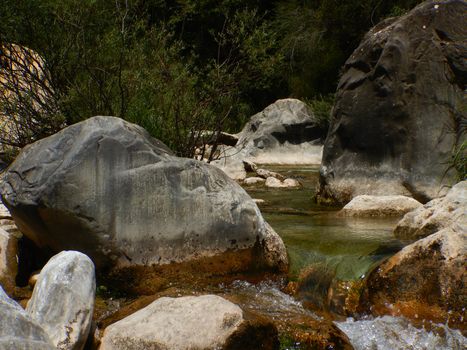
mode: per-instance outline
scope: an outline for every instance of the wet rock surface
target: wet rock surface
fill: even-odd
[[[434,233],[444,228],[456,226],[467,233],[467,181],[462,181],[451,188],[445,197],[439,198],[431,201],[419,208],[411,212],[407,213],[395,228],[394,233],[396,237],[413,239],[422,238]]]
[[[90,330],[93,311],[96,285],[95,280],[94,266],[91,260],[82,253],[71,251],[64,251],[51,258],[41,271],[34,288],[32,296],[28,303],[26,310],[36,322],[42,326],[57,349],[70,350],[79,350],[83,349]]]
[[[455,328],[466,329],[464,320],[467,291],[465,281],[467,277],[467,232],[459,228],[446,228],[438,232],[407,246],[380,266],[369,275],[367,281],[365,303],[367,308],[376,315],[388,314],[393,315],[402,315],[416,322],[427,322],[446,323]]]
[[[465,16],[467,5],[465,1],[451,0],[447,1],[427,1],[400,18],[383,21],[369,31],[359,46],[347,61],[339,83],[329,132],[324,147],[320,178],[319,201],[344,204],[360,194],[383,195],[393,194],[410,196],[424,203],[443,194],[443,185],[451,184],[456,176],[454,170],[449,168],[452,149],[467,139],[462,126],[465,122],[464,91],[467,80],[467,67],[464,62],[467,55]]]
[[[69,127],[54,135],[26,147],[7,171],[0,189],[3,200],[22,231],[38,245],[56,251],[71,249],[81,251],[91,257],[98,269],[137,266],[147,266],[195,260],[224,254],[227,250],[242,255],[246,251],[254,252],[255,257],[245,269],[267,268],[278,269],[287,265],[285,247],[275,232],[269,230],[256,205],[243,189],[218,169],[198,161],[174,157],[165,145],[149,136],[142,128],[114,117],[95,117]],[[271,238],[279,251],[271,255],[267,247]],[[283,260],[269,260],[265,255],[277,257]]]

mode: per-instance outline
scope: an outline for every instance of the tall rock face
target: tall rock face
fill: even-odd
[[[136,266],[149,266],[191,261],[223,254],[227,251],[238,257],[238,265],[263,263],[274,268],[287,266],[285,247],[279,236],[267,225],[254,202],[242,188],[218,169],[198,161],[175,157],[165,145],[149,136],[142,128],[113,117],[95,117],[69,127],[54,135],[27,146],[8,169],[0,186],[1,197],[21,230],[41,247],[49,247],[52,251],[78,250],[91,257],[98,270],[107,267],[116,268]],[[240,261],[240,252],[253,251],[254,261]]]
[[[359,194],[392,194],[409,195],[420,201],[425,202],[441,194],[443,185],[454,183],[455,171],[448,171],[448,162],[454,149],[466,139],[465,134],[467,107],[464,90],[467,82],[467,28],[465,21],[467,2],[459,0],[427,1],[400,18],[383,21],[371,30],[347,61],[339,84],[329,132],[325,142],[320,177],[319,200],[343,204]]]

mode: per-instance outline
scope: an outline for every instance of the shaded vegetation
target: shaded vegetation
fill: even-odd
[[[7,135],[0,142],[16,149],[56,131],[64,126],[95,115],[114,115],[142,125],[154,136],[160,139],[180,155],[191,157],[198,142],[196,130],[211,130],[238,131],[248,117],[279,98],[292,97],[309,100],[325,123],[339,74],[339,69],[369,28],[385,17],[402,14],[421,1],[413,0],[363,0],[348,2],[333,0],[295,1],[227,0],[112,0],[3,0],[0,4],[0,62],[12,60],[6,47],[12,43],[31,50],[41,57],[32,70],[30,63],[26,64],[34,86],[19,93],[15,87],[7,84],[0,88],[10,94],[0,94],[0,115],[12,121],[17,134],[13,139]],[[47,108],[38,105],[34,94],[41,89],[47,89]],[[2,64],[0,75],[4,77],[12,65]],[[44,74],[38,79],[34,75],[38,66]]]

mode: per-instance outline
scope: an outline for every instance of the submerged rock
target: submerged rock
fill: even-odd
[[[286,269],[287,263],[285,247],[275,232],[269,229],[257,206],[242,188],[218,169],[202,162],[173,156],[164,144],[152,138],[142,128],[114,117],[94,117],[66,128],[61,132],[25,147],[6,173],[0,191],[3,199],[21,230],[41,247],[48,247],[55,251],[71,249],[80,251],[91,257],[98,269],[110,268],[117,270],[126,267],[151,267],[164,264],[190,262],[230,253],[230,259],[238,272],[259,268]],[[268,249],[270,239],[278,250],[272,255]],[[244,260],[245,252],[249,252],[252,258]],[[223,273],[230,272],[226,264]]]
[[[0,318],[1,322],[0,329],[0,349],[5,350],[51,350],[56,349],[46,332],[37,322],[35,322],[21,306],[7,296],[0,286]]]
[[[410,196],[424,203],[443,194],[444,185],[452,183],[457,175],[449,165],[453,148],[465,142],[465,87],[467,83],[467,67],[465,63],[467,48],[465,18],[467,2],[458,0],[426,1],[405,15],[398,18],[385,20],[370,30],[345,64],[342,76],[338,85],[330,128],[324,147],[322,165],[320,171],[320,187],[318,197],[319,201],[345,204],[359,194],[380,195],[394,194]]]
[[[41,271],[26,309],[33,319],[45,329],[56,348],[66,350],[81,350],[84,346],[90,330],[93,311],[96,285],[95,280],[94,266],[91,260],[84,254],[72,251],[65,251],[51,258]]]
[[[278,349],[279,342],[276,329],[271,323],[246,319],[242,310],[236,305],[218,296],[212,295],[192,296],[177,298],[160,298],[144,308],[106,328],[102,339],[101,350],[160,349],[197,349],[201,350],[216,349]]]
[[[462,181],[456,185],[449,191],[445,197],[439,198],[431,201],[414,211],[407,213],[395,228],[394,233],[397,237],[415,239],[425,237],[447,227],[451,227],[457,225],[465,232],[467,232],[467,181]]]
[[[461,229],[447,228],[407,246],[381,265],[368,276],[366,291],[366,298],[367,306],[376,315],[388,314],[395,315],[403,315],[413,320],[422,320],[446,323],[455,327],[465,327],[465,311],[467,288],[465,281],[467,277],[467,232]]]
[[[411,197],[401,196],[379,196],[361,195],[352,199],[349,203],[345,205],[340,214],[347,216],[401,216],[423,205]]]

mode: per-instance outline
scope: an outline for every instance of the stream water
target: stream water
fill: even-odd
[[[245,188],[253,198],[263,200],[259,206],[265,218],[283,239],[287,247],[290,260],[290,280],[296,280],[305,271],[313,270],[316,275],[324,276],[327,281],[349,281],[361,279],[368,271],[385,258],[393,254],[410,242],[397,240],[391,232],[398,219],[364,218],[346,218],[336,215],[339,208],[322,207],[314,204],[312,200],[318,180],[318,167],[314,166],[291,167],[287,166],[275,166],[269,169],[299,180],[303,187],[299,189],[271,189],[257,185]],[[382,349],[467,349],[467,340],[459,331],[450,329],[446,326],[439,324],[438,331],[418,329],[404,319],[386,316],[375,318],[369,317],[363,320],[345,319],[334,322],[349,337],[355,349],[377,350]],[[250,284],[246,282],[233,283],[229,290],[242,300],[243,306],[284,322],[293,322],[298,318],[320,319],[316,314],[304,308],[301,302],[280,291],[273,283]],[[282,349],[301,349],[300,343],[287,346],[283,345]]]

